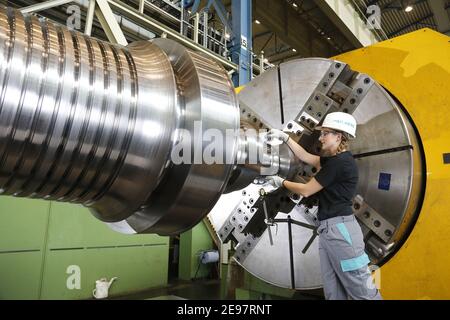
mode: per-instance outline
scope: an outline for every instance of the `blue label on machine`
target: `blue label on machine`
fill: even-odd
[[[380,173],[379,177],[378,188],[378,189],[382,190],[386,190],[386,191],[390,190],[391,176],[391,174],[385,173]]]
[[[445,164],[450,164],[450,153],[447,153],[443,154],[444,165]]]

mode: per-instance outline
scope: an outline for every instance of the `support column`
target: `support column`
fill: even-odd
[[[233,81],[236,87],[243,85],[251,81],[252,69],[252,59],[251,55],[252,43],[252,0],[232,0],[232,24],[233,44],[231,50],[232,61],[239,65],[238,73],[233,74]]]

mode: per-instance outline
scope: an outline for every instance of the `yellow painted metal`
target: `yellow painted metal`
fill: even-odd
[[[381,291],[384,299],[450,299],[450,164],[445,164],[443,155],[450,152],[450,37],[441,34],[429,29],[424,29],[365,48],[346,53],[334,58],[349,64],[353,70],[369,74],[394,95],[404,106],[417,128],[424,147],[426,162],[426,185],[424,202],[417,222],[409,237],[395,256],[381,268]]]
[[[239,94],[242,89],[244,89],[245,86],[240,86],[236,88],[235,89],[235,93],[238,94]]]

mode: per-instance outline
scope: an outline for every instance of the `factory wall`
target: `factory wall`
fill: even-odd
[[[36,200],[2,197],[0,203],[0,299],[80,299],[91,298],[96,279],[118,277],[110,289],[110,297],[160,286],[167,285],[169,238],[155,235],[123,235],[113,231],[109,227],[92,216],[86,208],[78,205]]]
[[[206,226],[201,222],[193,228],[181,234],[180,239],[179,278],[185,280],[190,280],[194,278],[203,278],[209,275],[214,265],[200,265],[199,258],[200,252],[214,248],[214,244]]]

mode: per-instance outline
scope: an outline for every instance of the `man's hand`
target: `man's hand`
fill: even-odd
[[[282,187],[285,179],[284,179],[278,176],[269,176],[267,177],[266,178],[268,183],[269,183],[276,188]]]
[[[276,139],[281,141],[285,143],[288,141],[289,137],[290,136],[286,133],[280,130],[276,129],[271,129],[268,133],[266,137],[267,141],[270,142],[271,142]]]

